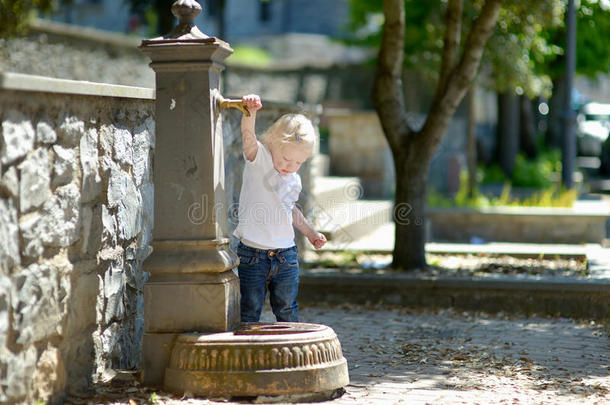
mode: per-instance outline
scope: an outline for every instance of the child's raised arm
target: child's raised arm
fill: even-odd
[[[249,117],[244,114],[242,117],[241,126],[243,151],[244,155],[248,161],[253,161],[256,157],[258,148],[256,135],[255,132],[255,128],[256,112],[262,107],[262,103],[258,95],[250,94],[242,97],[242,101],[250,113]]]

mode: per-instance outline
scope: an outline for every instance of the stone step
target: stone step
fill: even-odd
[[[363,193],[363,189],[359,177],[343,177],[323,176],[314,178],[313,182],[312,193],[314,197],[313,203],[326,209],[336,205],[355,201],[362,197]]]
[[[330,251],[336,251],[345,250],[378,253],[392,253],[394,246],[395,226],[390,216],[389,220],[373,229],[371,231],[360,237],[347,242],[343,241],[330,240],[321,250]]]
[[[424,246],[427,253],[443,255],[467,255],[472,254],[516,257],[517,258],[540,258],[545,257],[580,260],[588,259],[590,271],[599,274],[603,273],[605,277],[610,278],[610,249],[602,247],[598,244],[542,244],[495,242],[479,244],[471,243],[449,243],[429,242]],[[388,223],[380,226],[372,232],[348,243],[339,244],[331,240],[319,251],[339,251],[348,250],[356,252],[368,253],[391,254],[394,247],[395,223]]]
[[[325,207],[321,205],[314,206],[314,211],[315,225],[317,229],[324,233],[335,248],[339,248],[355,242],[381,227],[391,222],[393,205],[392,201],[353,201],[349,202],[339,203]]]
[[[459,311],[487,311],[491,313],[505,312],[527,314],[542,314],[552,316],[556,319],[560,317],[594,320],[606,323],[610,315],[607,303],[610,299],[610,280],[575,277],[519,277],[508,275],[487,278],[475,277],[457,277],[415,276],[407,272],[396,272],[352,274],[335,269],[320,269],[320,271],[304,271],[299,280],[299,302],[305,305],[323,302],[329,304],[339,305],[368,303],[397,306],[408,308],[435,308],[452,307]]]

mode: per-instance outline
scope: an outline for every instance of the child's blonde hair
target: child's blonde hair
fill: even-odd
[[[272,143],[291,144],[299,146],[308,152],[311,157],[313,153],[317,138],[316,132],[310,120],[302,114],[285,114],[278,119],[260,138],[262,143],[269,147]]]

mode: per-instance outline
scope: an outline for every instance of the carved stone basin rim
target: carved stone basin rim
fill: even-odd
[[[322,325],[302,323],[282,322],[273,323],[255,322],[250,323],[242,323],[238,329],[233,333],[236,335],[262,335],[285,334],[291,334],[308,333],[320,331],[327,329],[328,328]]]
[[[276,323],[243,323],[234,331],[210,334],[201,334],[197,332],[180,334],[178,338],[178,342],[194,345],[227,344],[235,345],[244,344],[249,344],[253,342],[271,344],[277,342],[307,342],[322,339],[336,339],[336,335],[334,331],[327,326],[323,325],[303,323],[283,322]]]

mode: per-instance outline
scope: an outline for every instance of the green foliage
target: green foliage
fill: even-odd
[[[150,395],[150,402],[154,404],[157,403],[158,403],[159,399],[157,394],[154,392],[153,391]]]
[[[555,187],[548,188],[539,192],[534,193],[531,197],[527,198],[520,203],[520,205],[529,206],[573,207],[574,202],[578,199],[578,191],[575,189],[566,189],[562,186],[559,188]]]
[[[576,189],[567,190],[562,186],[556,186],[552,185],[532,193],[529,197],[521,198],[515,197],[511,195],[511,188],[510,183],[506,183],[500,197],[496,199],[492,199],[492,205],[497,206],[509,206],[532,207],[572,207],[578,196]]]
[[[457,207],[480,208],[497,207],[572,207],[578,196],[578,192],[574,189],[568,190],[562,187],[550,186],[534,192],[529,197],[519,197],[511,195],[511,187],[510,183],[506,183],[499,197],[486,196],[477,189],[472,197],[467,194],[466,187],[462,186],[454,198],[449,198],[434,190],[429,191],[427,202],[429,206],[446,208]]]
[[[493,75],[489,75],[486,81],[487,85],[499,91],[515,88],[531,97],[538,95],[549,95],[551,87],[551,79],[543,72],[536,71],[536,60],[543,60],[557,52],[557,48],[547,42],[548,36],[541,35],[548,29],[556,27],[562,24],[564,5],[563,0],[543,0],[532,2],[525,2],[521,0],[507,0],[502,8],[496,28],[486,47],[482,66],[487,66],[486,71],[493,71]],[[418,72],[428,78],[435,79],[440,67],[444,30],[444,17],[447,0],[418,1],[414,0],[405,0],[406,17],[405,50],[405,66]],[[378,46],[381,40],[381,27],[383,23],[382,0],[350,0],[350,22],[348,27],[357,37],[356,43],[369,46]],[[464,3],[461,46],[464,45],[472,22],[480,12],[482,1],[477,0]]]
[[[485,56],[493,73],[491,86],[500,92],[517,90],[518,93],[524,93],[531,98],[538,95],[550,96],[551,79],[542,72],[536,71],[536,61],[541,60],[552,54],[554,49],[543,34],[546,30],[554,28],[562,24],[564,5],[563,1],[553,0],[545,0],[533,2],[525,2],[518,0],[510,0],[505,2],[500,14],[496,30],[486,45]]]
[[[609,45],[610,31],[610,6],[607,1],[595,0],[581,0],[577,15],[577,53],[576,68],[578,73],[594,78],[598,72],[606,73],[610,72],[610,49]]]
[[[519,154],[516,159],[512,175],[513,184],[516,186],[527,187],[547,187],[552,184],[552,180],[550,178],[552,171],[552,165],[545,161],[540,159],[537,159],[533,161],[528,160],[521,154]]]
[[[500,164],[492,164],[486,167],[479,165],[477,169],[477,178],[481,178],[481,183],[486,184],[491,184],[504,183],[508,181],[508,179],[499,165]]]
[[[440,61],[443,44],[443,34],[445,1],[441,0],[418,1],[414,0],[405,0],[406,7],[404,48],[405,52],[405,67],[425,75],[436,74],[440,67]],[[382,8],[382,0],[349,0],[350,6],[350,21],[347,28],[355,33],[356,39],[349,42],[355,44],[373,47],[378,47],[381,41],[381,30],[384,20]]]
[[[454,198],[454,202],[457,206],[464,207],[470,206],[479,207],[486,207],[492,204],[489,198],[481,193],[478,189],[473,190],[472,196],[468,190],[468,180],[466,171],[460,174],[460,187]]]
[[[486,167],[479,167],[483,184],[509,182],[515,187],[547,188],[554,184],[555,180],[553,174],[561,171],[561,150],[554,149],[542,151],[536,159],[530,160],[526,159],[524,155],[520,154],[516,157],[511,179],[506,177],[499,165],[495,164]]]
[[[269,53],[263,49],[255,47],[249,46],[234,46],[234,53],[231,57],[231,62],[244,65],[262,67],[270,65],[272,61],[272,59]]]
[[[473,195],[469,195],[468,188],[467,174],[463,171],[460,175],[460,187],[454,198],[450,198],[439,192],[434,189],[429,189],[427,197],[427,205],[434,207],[441,207],[445,208],[456,207],[467,207],[484,208],[492,205],[491,199],[484,195],[477,189],[475,189]]]
[[[597,74],[610,72],[610,48],[607,41],[610,36],[610,8],[607,1],[593,0],[583,0],[577,2],[576,27],[576,72],[591,78],[595,78]],[[535,61],[537,71],[546,73],[553,78],[559,77],[564,73],[565,31],[564,17],[562,15],[562,24],[556,27],[547,30],[541,34],[551,47],[550,51],[543,57]]]
[[[493,183],[504,182],[502,193],[497,197],[484,195],[477,187],[471,196],[468,190],[468,177],[465,171],[460,174],[460,188],[454,198],[449,198],[435,190],[429,190],[428,195],[428,205],[435,207],[467,207],[476,208],[499,207],[571,207],[578,197],[578,191],[574,189],[568,190],[552,179],[552,173],[556,170],[558,164],[561,171],[561,164],[556,150],[543,152],[543,158],[533,162],[518,159],[521,163],[515,166],[521,174],[519,187],[527,187],[535,189],[528,197],[516,197],[511,193],[512,187],[516,185],[516,180],[511,181],[506,178],[499,167],[494,165],[482,175]],[[525,177],[529,175],[535,179]]]
[[[158,35],[157,28],[159,24],[159,17],[157,12],[151,7],[143,12],[144,19],[145,23],[148,28],[148,37],[154,37]]]
[[[0,0],[0,38],[7,38],[24,34],[27,30],[27,24],[30,19],[36,16],[37,12],[45,13],[51,11],[55,5],[55,0]]]
[[[550,96],[552,79],[563,73],[563,56],[565,44],[565,16],[566,2],[562,0],[544,0],[536,1],[506,0],[501,10],[496,30],[486,45],[482,66],[484,71],[494,72],[484,80],[488,86],[500,91],[514,90],[532,97],[537,95]],[[405,66],[432,78],[438,71],[443,43],[444,15],[447,0],[436,0],[426,1],[406,0]],[[610,48],[607,43],[610,36],[610,10],[606,1],[594,0],[581,0],[577,12],[577,72],[593,78],[598,73],[610,73]],[[348,28],[357,35],[355,43],[376,47],[380,44],[383,21],[382,0],[350,0],[350,21]],[[464,3],[464,12],[462,46],[471,23],[478,13],[482,1]]]

